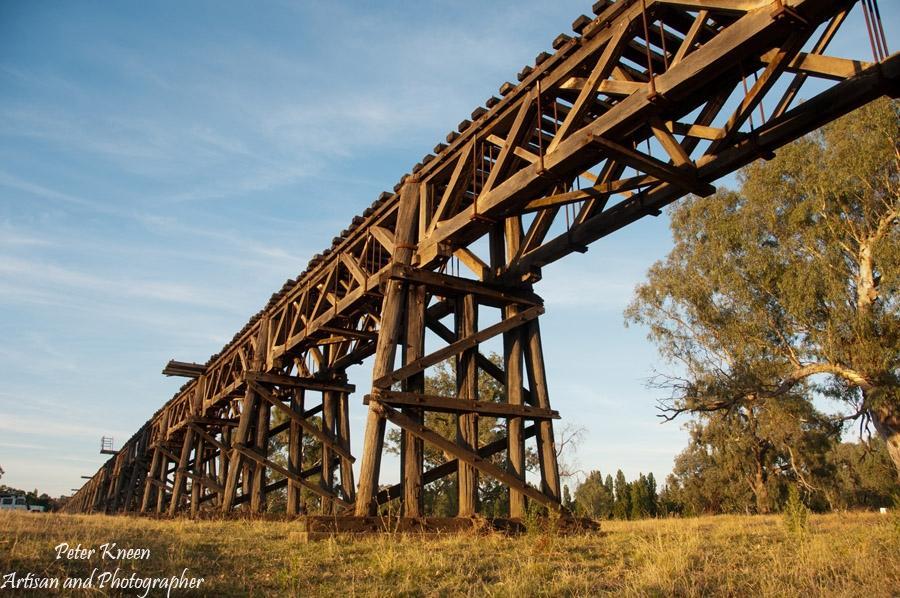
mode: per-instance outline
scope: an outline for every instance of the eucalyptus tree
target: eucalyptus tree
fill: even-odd
[[[898,104],[887,100],[871,104],[782,149],[773,161],[753,163],[739,172],[739,191],[723,190],[707,198],[689,197],[670,211],[674,246],[668,257],[652,266],[626,312],[626,321],[645,324],[659,350],[676,367],[656,380],[673,392],[663,405],[667,419],[684,412],[726,411],[758,405],[774,399],[800,396],[808,401],[817,391],[845,403],[840,416],[872,424],[885,440],[899,476],[900,472],[900,301],[900,230]]]

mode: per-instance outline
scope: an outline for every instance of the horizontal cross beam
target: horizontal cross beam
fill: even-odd
[[[375,397],[367,394],[364,398],[364,403],[368,404],[373,398],[382,403],[402,406],[421,407],[431,411],[435,411],[451,413],[476,413],[481,415],[506,418],[523,417],[533,419],[559,419],[559,413],[554,410],[545,409],[523,405],[464,399],[443,396],[394,391],[382,391]]]
[[[331,391],[347,393],[353,393],[356,389],[354,385],[350,384],[342,383],[314,378],[290,376],[279,374],[256,372],[244,372],[245,381],[269,384],[286,387],[317,391]]]

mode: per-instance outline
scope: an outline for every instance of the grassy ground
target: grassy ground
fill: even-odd
[[[787,530],[780,517],[719,516],[693,519],[603,523],[603,532],[565,537],[540,532],[511,538],[498,534],[477,535],[473,533],[424,538],[383,535],[355,539],[339,537],[305,544],[291,522],[154,520],[125,517],[50,515],[0,512],[0,577],[12,572],[60,578],[88,576],[94,567],[110,571],[118,565],[127,576],[136,571],[139,577],[169,577],[189,568],[188,574],[205,578],[199,595],[543,595],[637,595],[900,596],[900,519],[897,514],[858,513],[812,516],[807,533],[799,536]],[[116,542],[122,547],[150,548],[151,558],[145,561],[57,560],[54,546],[62,542],[94,549],[104,542]],[[166,595],[157,589],[150,596]]]

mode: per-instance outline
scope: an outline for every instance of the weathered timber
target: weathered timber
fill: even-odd
[[[415,392],[381,391],[374,398],[380,402],[392,405],[401,406],[423,407],[431,411],[451,413],[472,413],[489,416],[506,418],[559,419],[559,412],[551,410],[537,408],[520,404],[513,404],[485,401],[460,399],[453,397],[423,394]],[[363,403],[368,405],[373,396],[367,394]]]

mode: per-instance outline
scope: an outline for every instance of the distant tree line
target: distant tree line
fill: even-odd
[[[815,461],[815,467],[801,483],[788,465],[790,455],[773,450],[767,458],[761,474],[764,488],[760,488],[756,479],[757,465],[749,456],[756,452],[725,436],[710,436],[702,423],[693,425],[689,446],[676,458],[675,465],[664,486],[658,489],[654,475],[641,473],[635,480],[627,481],[622,471],[604,476],[597,470],[592,471],[571,491],[567,484],[564,488],[563,504],[575,515],[597,519],[640,519],[649,517],[684,516],[731,513],[762,514],[780,511],[787,505],[790,487],[796,487],[804,503],[814,511],[822,512],[835,510],[870,509],[893,506],[900,496],[900,485],[895,481],[892,462],[881,438],[873,438],[865,442],[833,442],[819,455],[802,454],[802,459]]]
[[[646,475],[641,473],[637,479],[628,482],[621,470],[617,470],[615,479],[608,473],[604,479],[600,471],[590,471],[582,483],[577,486],[573,496],[570,492],[568,485],[564,486],[563,504],[571,512],[581,516],[596,519],[638,519],[657,516],[660,512],[656,481],[652,472]]]

